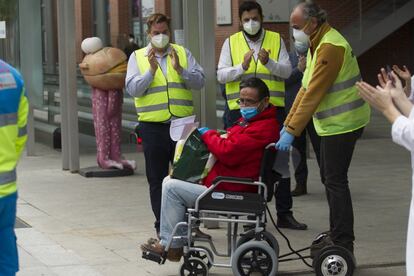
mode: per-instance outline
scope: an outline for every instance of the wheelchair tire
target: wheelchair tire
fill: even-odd
[[[181,265],[180,270],[180,275],[183,276],[188,276],[192,275],[197,276],[208,276],[209,272],[207,265],[202,259],[193,257],[191,257]]]
[[[203,246],[197,246],[197,248],[201,248],[207,251],[213,261],[213,263],[210,262],[207,256],[204,252],[194,251],[192,251],[188,254],[190,254],[190,257],[194,258],[198,258],[202,260],[207,264],[209,270],[213,266],[214,260],[214,255],[212,251],[208,248]]]
[[[334,246],[328,246],[322,249],[318,255],[313,260],[313,265],[315,272],[316,276],[352,276],[355,268],[355,262],[352,254],[346,249],[342,247],[333,245]]]
[[[278,270],[278,258],[273,248],[265,241],[248,241],[245,243],[240,245],[235,251],[232,257],[232,267],[233,275],[238,276],[242,276],[251,275],[252,272],[257,272],[262,273],[263,276],[275,276]]]
[[[270,232],[264,231],[260,233],[260,235],[262,240],[267,242],[274,250],[276,254],[276,256],[279,256],[279,245],[275,237]],[[255,238],[255,234],[254,230],[251,230],[247,232],[237,241],[236,248],[237,248],[241,245]]]

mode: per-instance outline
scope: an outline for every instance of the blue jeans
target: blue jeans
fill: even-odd
[[[207,188],[205,186],[166,177],[163,182],[162,192],[161,209],[160,232],[160,243],[164,246],[166,246],[176,224],[180,222],[184,221],[187,208],[193,207],[198,196],[204,192]],[[183,229],[181,227],[175,235],[185,235],[187,232],[187,228]],[[178,248],[184,246],[177,241],[173,242],[170,247],[173,248]]]
[[[6,197],[0,198],[0,275],[5,276],[14,276],[18,270],[18,256],[16,240],[14,229],[16,214],[17,192]]]

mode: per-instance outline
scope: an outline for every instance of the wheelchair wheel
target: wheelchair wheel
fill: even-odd
[[[315,272],[317,276],[352,276],[355,268],[355,264],[354,259],[351,253],[346,249],[342,247],[333,245],[335,246],[328,246],[322,249],[319,255],[315,257],[313,261],[313,265]]]
[[[270,232],[264,231],[260,233],[260,236],[262,240],[267,242],[274,250],[276,254],[276,256],[279,256],[279,247],[278,243],[276,239]],[[250,230],[242,236],[241,237],[237,242],[236,247],[237,248],[241,245],[255,238],[255,234],[254,230]]]
[[[268,276],[272,276],[276,275],[278,268],[278,261],[277,256],[274,250],[267,242],[263,241],[248,241],[236,249],[232,257],[232,271],[235,276],[257,275],[254,273],[258,273],[258,275]]]
[[[180,275],[183,276],[208,276],[208,268],[206,263],[202,260],[199,258],[191,257],[181,265],[180,271]]]
[[[192,251],[188,254],[190,254],[190,257],[202,259],[200,260],[204,261],[207,265],[209,270],[213,265],[214,261],[214,255],[212,251],[208,248],[203,246],[197,246],[197,248],[201,248],[207,251],[211,258],[213,262],[213,263],[210,262],[207,256],[204,252],[196,251]]]

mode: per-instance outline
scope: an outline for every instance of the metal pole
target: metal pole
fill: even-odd
[[[198,6],[198,1],[190,0],[183,0],[183,18],[184,40],[184,47],[188,48],[197,61],[200,61],[200,46],[198,36],[199,29]],[[196,115],[197,119],[201,121],[201,107],[200,105],[201,99],[199,91],[193,91],[194,112]]]
[[[19,3],[19,25],[23,27],[20,28],[20,50],[21,70],[25,83],[25,87],[30,101],[29,114],[27,128],[28,134],[27,151],[27,155],[31,156],[35,154],[34,120],[33,115],[33,106],[41,106],[43,103],[43,76],[42,53],[41,18],[41,1],[39,0],[26,1],[20,0]],[[30,45],[30,47],[25,47],[26,45]]]
[[[61,100],[61,122],[62,144],[62,168],[65,170],[69,169],[72,172],[77,172],[79,169],[79,140],[77,100],[76,77],[76,46],[74,38],[75,36],[75,17],[74,0],[57,0],[58,26],[59,69],[59,88]]]
[[[107,12],[108,1],[106,0],[95,0],[95,8],[96,32],[96,36],[100,38],[105,46],[109,45],[108,26],[108,10]]]
[[[217,88],[215,58],[215,47],[214,30],[215,24],[214,17],[215,13],[214,8],[214,1],[207,1],[199,0],[198,12],[199,18],[199,31],[200,65],[203,67],[206,78],[205,85],[201,90],[201,99],[200,103],[201,107],[201,112],[200,121],[203,126],[207,126],[214,129],[217,127],[216,102],[216,90]]]
[[[171,27],[172,33],[174,37],[174,40],[177,44],[177,36],[175,35],[182,33],[183,31],[183,1],[181,0],[171,0]]]

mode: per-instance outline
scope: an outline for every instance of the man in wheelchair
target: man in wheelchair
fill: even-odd
[[[253,179],[258,180],[261,162],[265,146],[279,139],[279,125],[276,119],[276,108],[269,103],[269,89],[263,81],[257,78],[250,78],[241,82],[240,87],[240,97],[238,101],[242,118],[232,127],[227,130],[227,137],[223,138],[219,132],[206,128],[199,128],[202,138],[211,153],[215,155],[217,161],[209,173],[203,181],[203,185],[194,184],[176,179],[166,178],[163,184],[161,210],[160,241],[149,240],[146,244],[141,245],[141,251],[162,255],[177,223],[184,221],[187,208],[194,206],[196,199],[209,187],[217,176],[227,176]],[[224,182],[220,184],[217,189],[226,191],[245,192],[257,192],[257,186],[244,185]],[[179,261],[182,256],[182,244],[174,239],[168,250],[167,259],[171,261]]]

